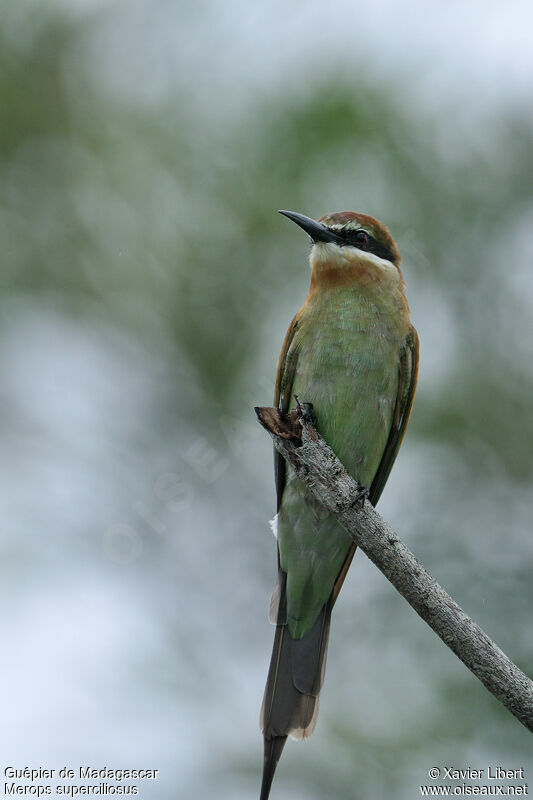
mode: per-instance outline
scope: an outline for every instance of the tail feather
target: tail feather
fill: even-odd
[[[332,597],[324,606],[313,626],[301,639],[293,639],[286,624],[285,575],[280,571],[277,594],[278,618],[271,660],[261,712],[260,724],[265,738],[265,754],[261,800],[267,800],[277,763],[288,735],[296,739],[307,739],[314,730],[318,712],[318,699],[324,676],[332,603]]]
[[[268,800],[272,783],[277,765],[287,739],[287,735],[280,737],[274,737],[270,739],[265,739],[264,744],[264,763],[261,789],[260,800]]]
[[[293,682],[298,691],[318,698],[324,679],[331,615],[331,600],[323,608],[310,631],[300,639],[293,639],[291,643],[291,654]]]
[[[270,603],[269,614],[269,619],[272,625],[285,625],[287,621],[286,590],[287,575],[284,571],[280,569],[273,590]]]

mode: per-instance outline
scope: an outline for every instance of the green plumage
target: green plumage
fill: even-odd
[[[405,324],[390,314],[386,303],[384,308],[356,288],[336,287],[317,294],[307,303],[291,343],[287,358],[298,357],[293,381],[290,407],[294,406],[294,395],[313,404],[318,429],[351,474],[363,485],[370,487],[382,458],[391,428],[398,390],[400,355],[406,337]],[[312,499],[289,465],[278,519],[278,537],[281,567],[287,574],[287,619],[290,634],[299,639],[309,630],[329,596],[351,545],[351,540],[336,520]]]

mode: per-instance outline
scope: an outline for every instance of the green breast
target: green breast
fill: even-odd
[[[397,395],[400,351],[405,339],[405,327],[387,304],[343,288],[318,295],[314,303],[307,303],[291,346],[297,350],[297,364],[291,401],[293,407],[295,393],[301,401],[313,403],[319,431],[352,475],[365,486],[370,486],[380,463],[390,430]],[[287,593],[289,626],[292,636],[300,637],[310,628],[330,593],[352,543],[340,525],[312,499],[289,466],[278,521],[278,536],[282,568],[287,572]]]

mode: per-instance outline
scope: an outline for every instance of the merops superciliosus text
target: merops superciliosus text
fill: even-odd
[[[312,404],[318,430],[353,477],[368,490],[370,503],[377,504],[402,441],[413,402],[418,370],[418,336],[410,321],[397,247],[387,228],[371,216],[353,212],[328,213],[317,221],[297,213],[281,211],[311,236],[311,281],[306,301],[291,323],[282,348],[277,371],[274,403],[283,415],[296,405],[296,399]],[[299,740],[311,736],[318,712],[318,698],[323,681],[331,613],[357,547],[336,520],[310,494],[283,458],[275,453],[277,500],[278,577],[271,606],[271,618],[277,627],[261,714],[265,751],[260,800],[268,799],[275,770],[288,735]]]

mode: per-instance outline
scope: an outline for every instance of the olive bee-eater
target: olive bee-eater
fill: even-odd
[[[387,228],[371,216],[348,211],[325,215],[317,221],[297,213],[280,211],[311,236],[309,290],[305,302],[289,326],[278,363],[274,403],[283,416],[299,401],[312,404],[317,429],[350,473],[368,492],[369,501],[375,505],[383,490],[403,438],[413,402],[418,370],[418,336],[410,321],[397,247]],[[264,736],[264,766],[260,800],[267,799],[276,767],[288,735],[298,740],[311,736],[318,714],[318,697],[323,683],[331,613],[357,547],[338,522],[314,499],[288,463],[276,452],[277,514],[274,521],[278,545],[278,576],[271,605],[271,619],[277,626],[261,714],[261,726]]]

